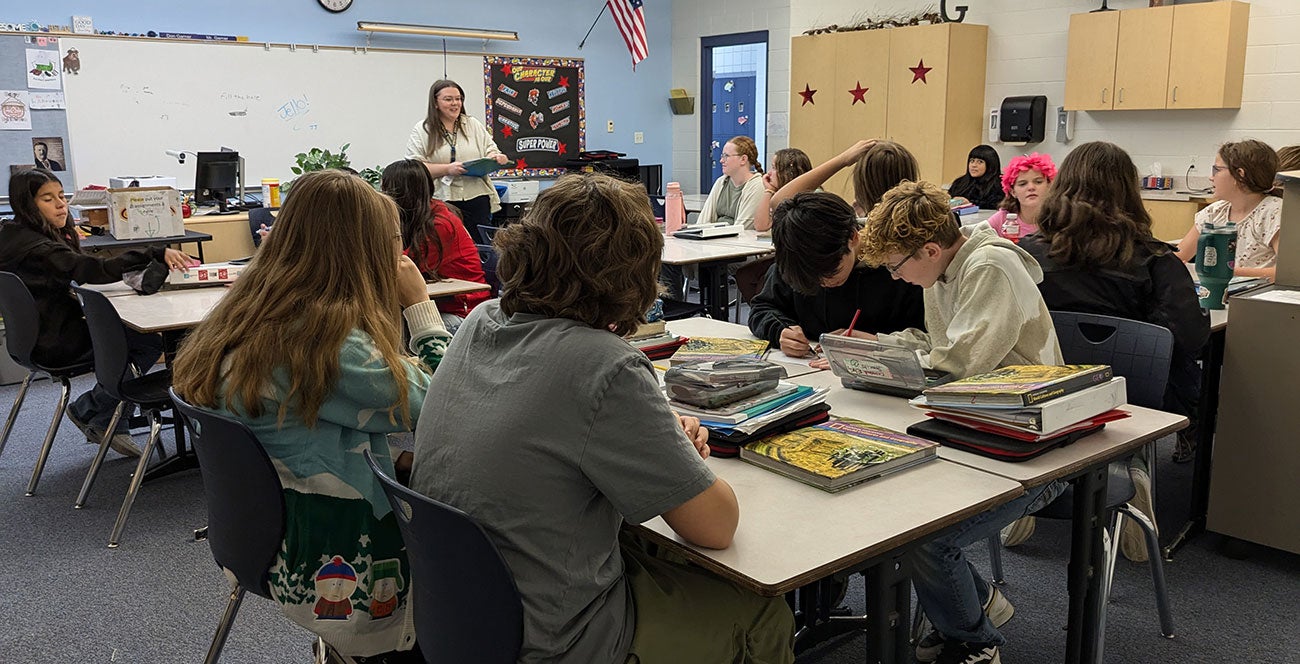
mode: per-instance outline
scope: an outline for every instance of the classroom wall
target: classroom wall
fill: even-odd
[[[650,0],[645,5],[650,57],[632,70],[629,53],[607,11],[580,51],[577,46],[604,4],[603,0],[564,0],[546,3],[498,0],[489,6],[472,2],[430,2],[426,0],[360,0],[342,14],[327,13],[313,0],[186,0],[52,0],[24,8],[20,15],[0,15],[0,21],[32,20],[44,24],[70,24],[72,15],[91,15],[96,29],[143,33],[149,30],[248,36],[251,40],[307,44],[365,46],[367,34],[356,31],[357,20],[368,20],[518,31],[519,42],[460,40],[447,40],[448,50],[581,58],[586,60],[587,149],[608,149],[625,152],[647,164],[671,164],[671,123],[666,101],[670,77],[670,3]],[[440,50],[444,44],[441,38],[375,34],[372,44],[377,47]],[[431,55],[429,71],[411,72],[411,84],[426,87],[441,76],[440,60]],[[424,115],[424,107],[410,109],[411,123]],[[634,144],[633,132],[644,131],[644,144]],[[615,121],[615,133],[605,132],[608,120]],[[482,120],[482,109],[469,109]]]
[[[1295,0],[1254,0],[1251,5],[1243,98],[1241,109],[1210,110],[1078,112],[1074,141],[1067,145],[1054,142],[1054,134],[1041,144],[1017,148],[995,144],[1003,159],[1028,151],[1048,152],[1059,161],[1074,145],[1099,139],[1114,142],[1128,150],[1143,174],[1152,162],[1161,162],[1164,174],[1181,178],[1195,155],[1201,177],[1192,176],[1193,185],[1203,186],[1218,145],[1227,140],[1255,137],[1276,147],[1300,143],[1300,3]],[[1098,8],[1100,0],[1041,0],[1030,4],[1021,0],[981,0],[977,2],[948,2],[949,6],[968,4],[967,22],[989,25],[989,36],[985,107],[993,108],[1008,96],[1046,94],[1051,109],[1063,102],[1069,15]],[[862,17],[908,13],[938,6],[934,0],[791,0],[790,32],[796,35],[809,28],[851,23]],[[1129,9],[1148,6],[1147,0],[1110,0],[1110,8]]]
[[[772,152],[788,146],[790,10],[790,0],[715,0],[708,2],[693,0],[672,0],[672,47],[671,88],[685,88],[696,100],[696,112],[690,115],[672,116],[672,171],[665,171],[665,180],[680,181],[685,193],[699,193],[700,129],[701,108],[700,99],[700,37],[766,30],[768,34],[767,154],[759,158],[766,164]]]

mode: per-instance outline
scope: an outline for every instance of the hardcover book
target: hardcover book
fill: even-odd
[[[1012,405],[1029,406],[1077,392],[1091,386],[1109,381],[1114,375],[1110,365],[1013,365],[927,389],[923,392],[929,405],[961,406],[966,405]]]
[[[930,404],[925,396],[916,397],[910,403],[939,417],[950,416],[992,424],[1040,436],[1050,434],[1106,412],[1126,403],[1126,380],[1122,377],[1114,377],[1109,381],[1060,397],[1031,406],[945,406]]]
[[[834,418],[824,423],[772,436],[748,444],[740,450],[743,460],[830,492],[835,492],[861,482],[909,467],[936,457],[938,445],[934,442],[850,418]]]
[[[690,361],[716,361],[741,357],[748,357],[762,360],[766,358],[769,344],[766,340],[704,337],[693,337],[671,357],[671,364],[675,365]]]

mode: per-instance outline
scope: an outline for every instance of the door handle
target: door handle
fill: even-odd
[[[1172,90],[1172,101],[1177,104],[1177,96],[1178,86],[1174,86]]]
[[[1107,103],[1107,94],[1108,88],[1103,87],[1101,91],[1101,103],[1103,104]]]
[[[1118,103],[1123,103],[1124,101],[1124,90],[1126,89],[1121,87],[1118,92]]]

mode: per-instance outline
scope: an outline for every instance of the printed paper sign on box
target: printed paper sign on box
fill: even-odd
[[[181,210],[180,191],[169,187],[138,187],[140,188],[109,189],[110,232],[116,239],[129,239],[182,236],[185,232]]]

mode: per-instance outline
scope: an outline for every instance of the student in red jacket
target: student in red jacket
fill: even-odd
[[[427,279],[453,278],[487,284],[476,247],[454,209],[432,197],[433,185],[432,177],[422,163],[416,160],[407,159],[394,162],[384,169],[381,180],[382,191],[394,199],[400,209],[403,253],[412,259]],[[446,328],[453,333],[473,308],[490,297],[488,290],[438,299],[438,306]]]

